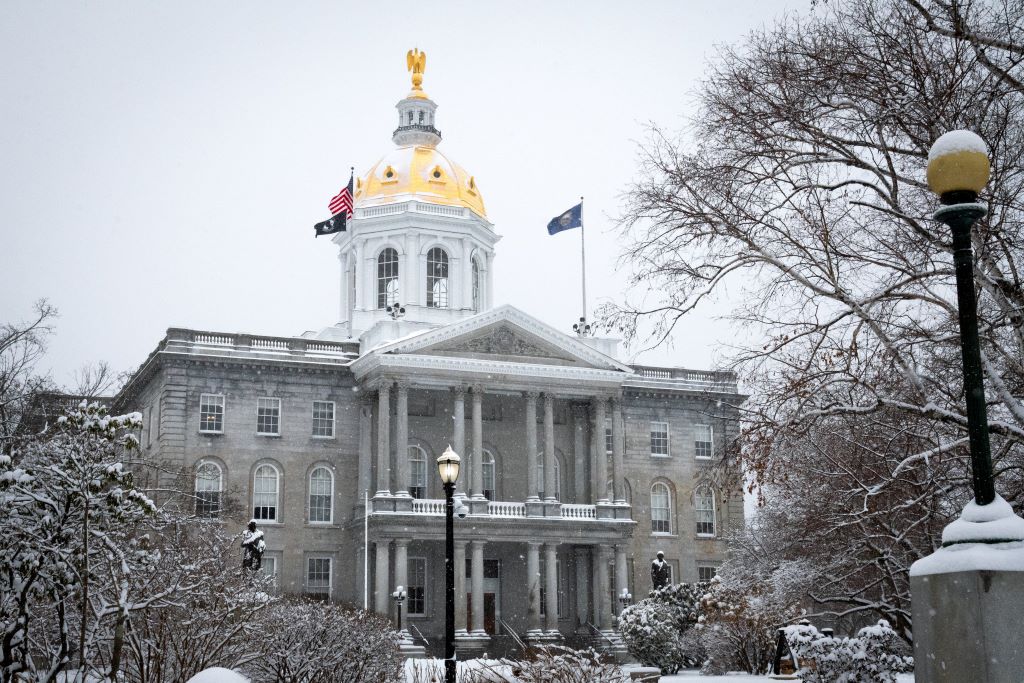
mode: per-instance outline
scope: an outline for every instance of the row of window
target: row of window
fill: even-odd
[[[264,463],[255,469],[252,489],[253,519],[274,522],[279,520],[281,474],[275,465]],[[196,468],[195,490],[196,514],[202,517],[216,517],[224,509],[222,500],[224,476],[221,466],[213,461],[202,461]],[[334,474],[327,466],[320,465],[313,468],[309,474],[307,508],[309,522],[331,524],[333,519]],[[653,482],[650,492],[651,534],[673,534],[674,507],[671,490],[665,482]],[[695,530],[698,537],[714,537],[716,533],[716,509],[714,492],[710,487],[704,486],[694,491]],[[410,493],[416,498],[424,498],[426,493],[426,453],[420,446],[411,446],[409,450],[411,482]],[[490,501],[495,499],[495,475],[493,454],[485,449],[483,461],[484,494]],[[556,459],[556,482],[561,486],[560,469]],[[538,481],[542,481],[542,471],[538,471]],[[557,498],[561,500],[560,489]],[[543,498],[544,491],[538,493]]]
[[[425,267],[426,307],[431,308],[446,308],[450,307],[449,294],[449,254],[439,246],[428,250]],[[377,258],[377,308],[383,309],[399,303],[399,256],[396,249],[388,247],[381,251]],[[478,261],[474,258],[471,263],[472,291],[472,306],[474,311],[481,311],[481,273]]]
[[[199,432],[206,434],[221,434],[224,430],[225,398],[223,394],[204,394],[200,398],[200,417]],[[256,414],[256,434],[266,436],[279,436],[281,432],[281,399],[273,397],[261,397],[257,399]],[[335,434],[335,403],[331,401],[312,401],[312,436],[319,438],[333,438]]]
[[[200,433],[222,434],[224,427],[225,398],[223,394],[204,394],[200,398]],[[281,399],[272,397],[261,397],[257,399],[256,423],[258,435],[280,436]],[[335,434],[335,403],[331,401],[312,401],[312,437],[333,438]],[[652,456],[670,457],[669,423],[652,421],[650,425],[650,452]],[[713,454],[713,427],[707,424],[697,424],[693,426],[694,436],[694,451],[696,459],[710,459]],[[613,449],[612,428],[605,427],[606,452],[611,453]]]

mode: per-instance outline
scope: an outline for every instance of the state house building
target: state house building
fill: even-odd
[[[492,306],[497,231],[488,218],[476,178],[440,151],[435,104],[421,89],[422,68],[414,69],[412,91],[399,104],[393,148],[357,180],[349,229],[332,236],[340,257],[341,321],[317,333],[280,337],[171,328],[115,399],[116,410],[144,413],[143,446],[155,457],[189,473],[197,516],[220,516],[240,531],[250,517],[257,519],[268,540],[263,565],[282,591],[354,603],[396,617],[391,594],[398,585],[408,590],[401,618],[410,643],[440,649],[444,624],[444,502],[435,460],[449,444],[464,458],[457,488],[469,515],[456,521],[456,620],[460,650],[499,652],[512,633],[535,640],[611,643],[623,589],[640,598],[650,589],[649,563],[663,549],[676,581],[708,580],[725,557],[724,535],[743,523],[742,492],[723,489],[717,466],[737,429],[738,384],[731,373],[630,365],[617,358],[617,340],[565,333],[512,306]]]

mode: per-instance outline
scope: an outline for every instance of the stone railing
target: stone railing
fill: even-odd
[[[445,515],[445,505],[446,501],[443,499],[413,499],[412,509],[413,514],[426,515]]]
[[[489,502],[488,507],[488,514],[495,517],[516,518],[526,517],[526,510],[525,503],[513,502]]]
[[[501,501],[489,501],[487,508],[487,516],[502,518],[527,518],[525,502]],[[578,504],[560,504],[560,517],[564,519],[597,519],[596,505]],[[412,505],[412,514],[419,515],[439,516],[445,514],[445,499],[414,499]]]
[[[561,517],[571,519],[597,519],[596,505],[572,504],[561,504]]]
[[[359,348],[351,343],[347,343],[291,337],[275,337],[240,333],[231,334],[176,328],[168,329],[166,341],[168,345],[181,348],[182,344],[197,349],[216,349],[218,353],[228,350],[245,353],[250,352],[287,356],[309,356],[356,357]]]
[[[358,208],[355,212],[355,218],[371,218],[398,214],[406,212],[418,212],[458,218],[470,218],[469,210],[463,207],[440,205],[411,201],[386,205]]]
[[[633,365],[633,369],[641,382],[649,382],[670,384],[689,384],[699,388],[705,389],[709,388],[737,390],[737,378],[734,373],[726,371],[705,371],[671,367],[662,367]]]

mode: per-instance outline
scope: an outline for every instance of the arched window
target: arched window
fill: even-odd
[[[327,467],[318,466],[310,473],[309,488],[309,522],[314,523],[331,523],[333,516],[333,475]]]
[[[385,248],[378,257],[378,277],[377,290],[378,302],[377,307],[382,309],[394,304],[398,303],[398,289],[399,263],[397,251],[392,248]]]
[[[427,256],[426,285],[427,298],[426,303],[427,307],[438,308],[447,308],[449,304],[448,295],[449,260],[448,254],[442,249],[438,247],[430,249]]]
[[[538,495],[542,500],[545,496],[544,485],[544,463],[545,455],[542,450],[538,455],[537,464],[538,471],[537,475],[538,487]],[[560,459],[556,453],[554,457],[555,500],[562,500],[562,484],[560,463]]]
[[[495,500],[496,486],[496,481],[495,460],[493,455],[490,451],[485,449],[482,458],[482,469],[483,491],[484,496],[489,500]]]
[[[268,464],[258,466],[254,474],[253,499],[253,518],[259,520],[277,521],[279,517],[278,513],[279,503],[279,472],[275,466]]]
[[[474,312],[481,312],[481,274],[478,259],[472,259],[472,305]]]
[[[219,465],[210,461],[199,463],[196,469],[195,489],[196,509],[196,515],[200,517],[218,517],[221,511],[221,493],[223,489],[223,474]]]
[[[671,495],[668,486],[662,482],[655,482],[651,488],[651,513],[652,533],[662,533],[667,534],[671,533]]]
[[[715,504],[714,493],[707,486],[698,488],[695,492],[695,508],[696,526],[697,536],[710,537],[715,535],[716,531],[716,525]]]
[[[410,478],[409,493],[414,498],[421,499],[426,497],[427,485],[427,460],[425,451],[421,447],[411,444],[408,448],[408,454],[410,470]]]

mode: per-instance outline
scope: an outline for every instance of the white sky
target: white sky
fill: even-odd
[[[619,237],[612,230],[624,190],[636,173],[637,145],[649,120],[676,130],[693,110],[693,93],[716,44],[733,41],[785,11],[805,8],[807,0],[535,3],[453,2],[48,2],[16,0],[0,4],[0,231],[0,322],[25,318],[36,298],[47,297],[62,313],[46,364],[59,382],[68,382],[75,367],[103,359],[120,371],[142,363],[170,326],[287,335],[336,323],[339,299],[336,248],[327,238],[314,239],[312,225],[327,217],[326,203],[347,179],[350,164],[361,173],[391,148],[397,102],[410,90],[404,53],[416,45],[428,54],[424,89],[437,103],[443,150],[476,177],[501,240],[496,261],[495,304],[510,303],[568,332],[580,311],[578,230],[548,237],[546,221],[586,196],[590,305],[623,296],[625,274],[615,271]],[[731,331],[708,310],[694,316],[669,349],[645,354],[645,361],[702,368],[712,366]]]

